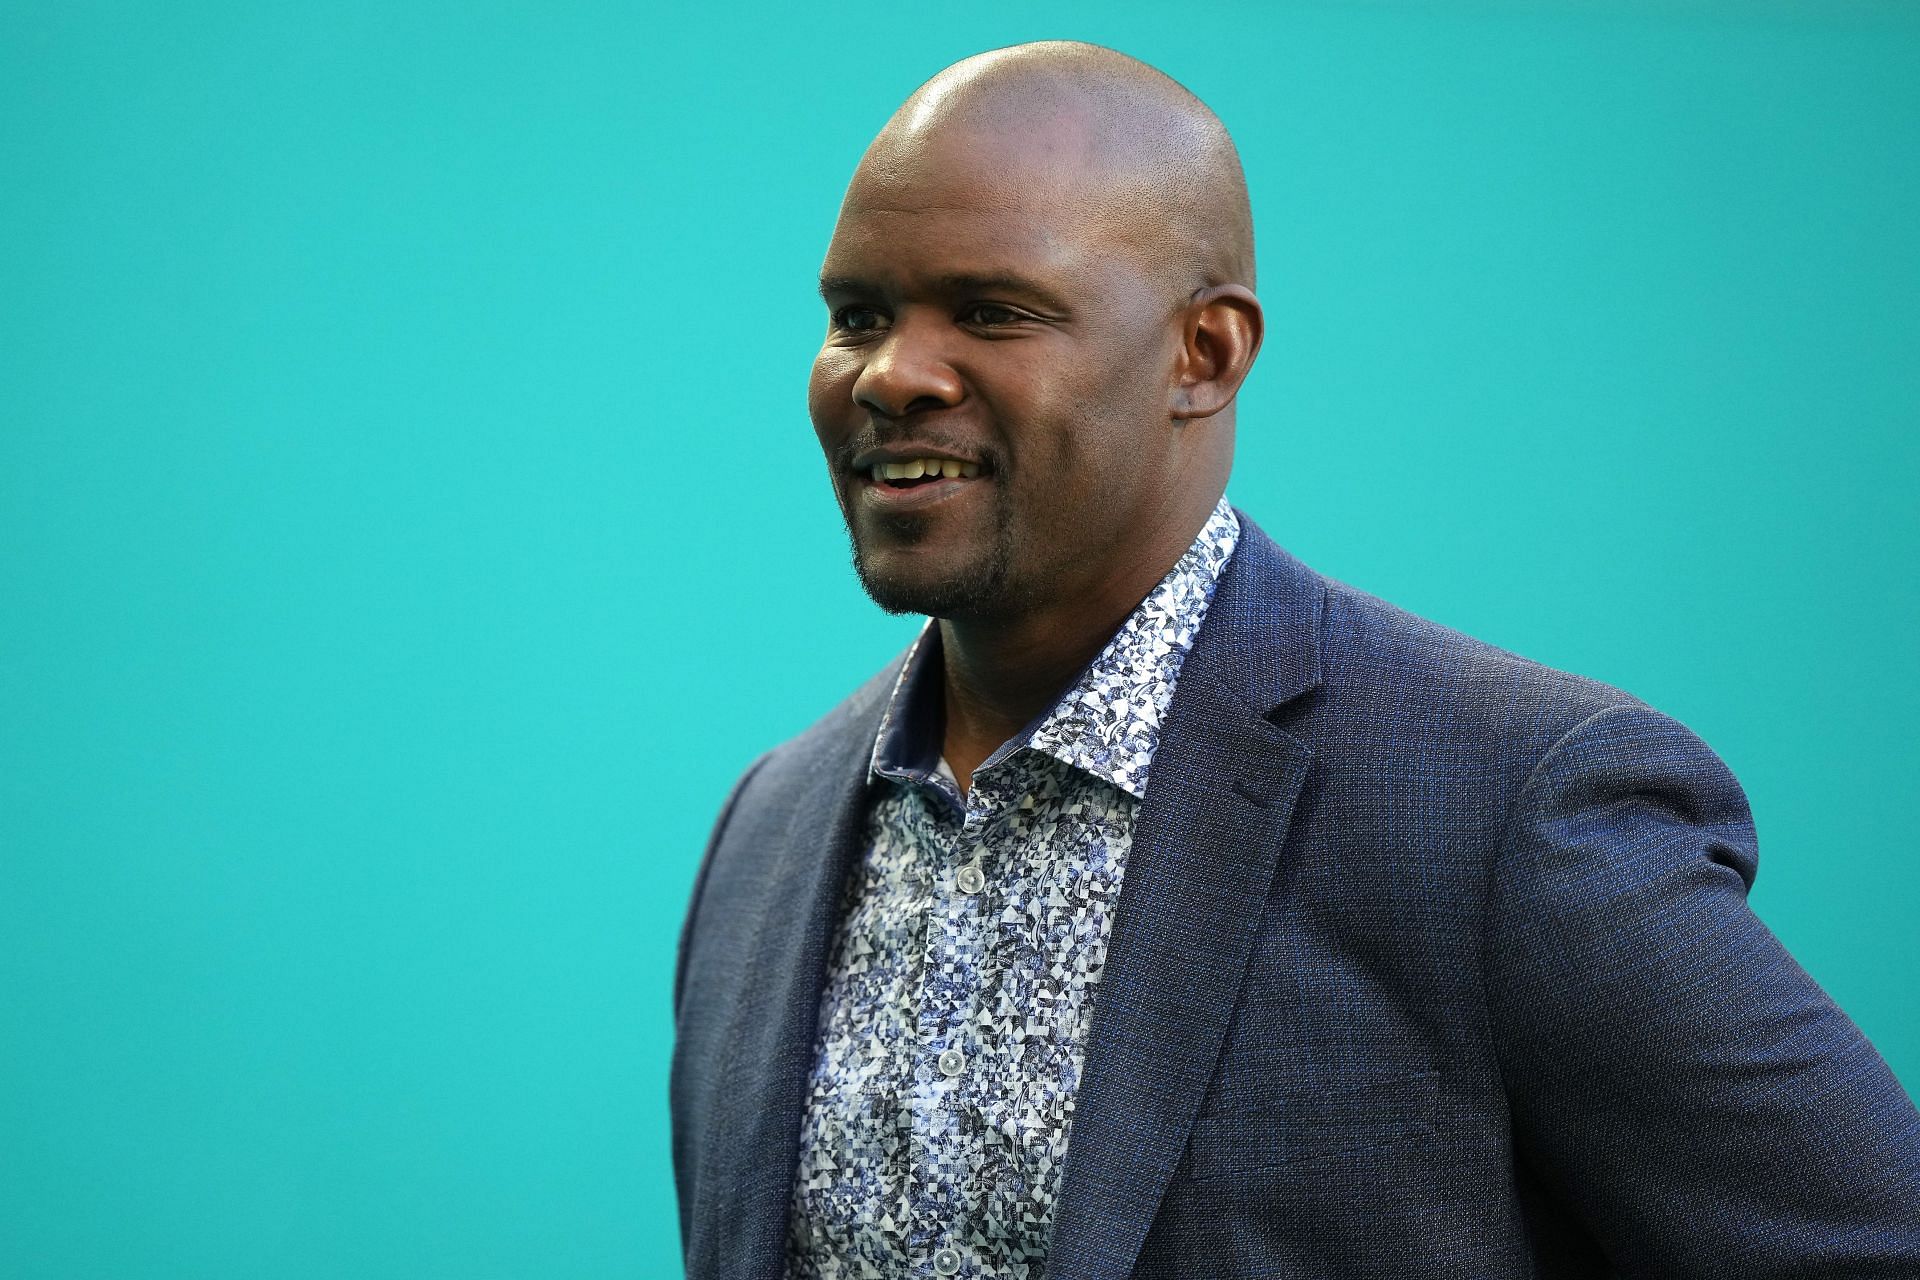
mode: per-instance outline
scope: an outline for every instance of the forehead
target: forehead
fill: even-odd
[[[1106,197],[1056,139],[1016,140],[960,136],[894,145],[877,144],[862,162],[846,193],[822,275],[888,279],[1012,269],[1049,277],[1059,284],[1089,273],[1132,244],[1115,212],[1125,204]]]

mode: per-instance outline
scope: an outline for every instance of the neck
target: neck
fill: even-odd
[[[1213,509],[1211,500],[1198,516],[1168,526],[1164,536],[1143,541],[1123,565],[1113,566],[1104,579],[1053,594],[1049,604],[1013,618],[940,620],[944,662],[945,730],[943,752],[963,792],[969,787],[973,771],[995,750],[1051,705],[1102,649],[1140,603],[1188,549]]]

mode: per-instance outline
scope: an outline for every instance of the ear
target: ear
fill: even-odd
[[[1252,291],[1236,283],[1208,287],[1196,292],[1180,316],[1181,336],[1169,398],[1169,414],[1175,421],[1211,417],[1231,403],[1255,361],[1263,337],[1264,323],[1261,306]]]

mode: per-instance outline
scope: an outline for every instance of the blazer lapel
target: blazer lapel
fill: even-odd
[[[729,1038],[723,1094],[730,1101],[709,1157],[722,1171],[712,1185],[731,1189],[729,1196],[708,1199],[705,1229],[713,1243],[714,1266],[703,1273],[749,1280],[777,1280],[784,1272],[784,1242],[802,1117],[828,957],[844,882],[857,854],[873,738],[885,696],[865,708],[850,711],[841,733],[829,740],[803,794],[795,799],[785,838],[776,849],[758,902],[754,944]],[[883,694],[892,684],[876,681]]]
[[[1179,1159],[1218,1061],[1311,752],[1266,718],[1275,707],[1318,683],[1322,583],[1241,515],[1242,535],[1176,686],[1137,822],[1095,1008],[1058,1203],[1048,1271],[1059,1280],[1118,1280],[1129,1273]]]

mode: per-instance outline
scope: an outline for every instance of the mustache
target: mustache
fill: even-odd
[[[832,460],[838,472],[852,470],[854,457],[869,450],[888,447],[910,441],[935,450],[979,461],[984,470],[999,473],[1005,470],[1006,454],[990,442],[972,440],[946,431],[899,425],[870,423],[832,449]]]

